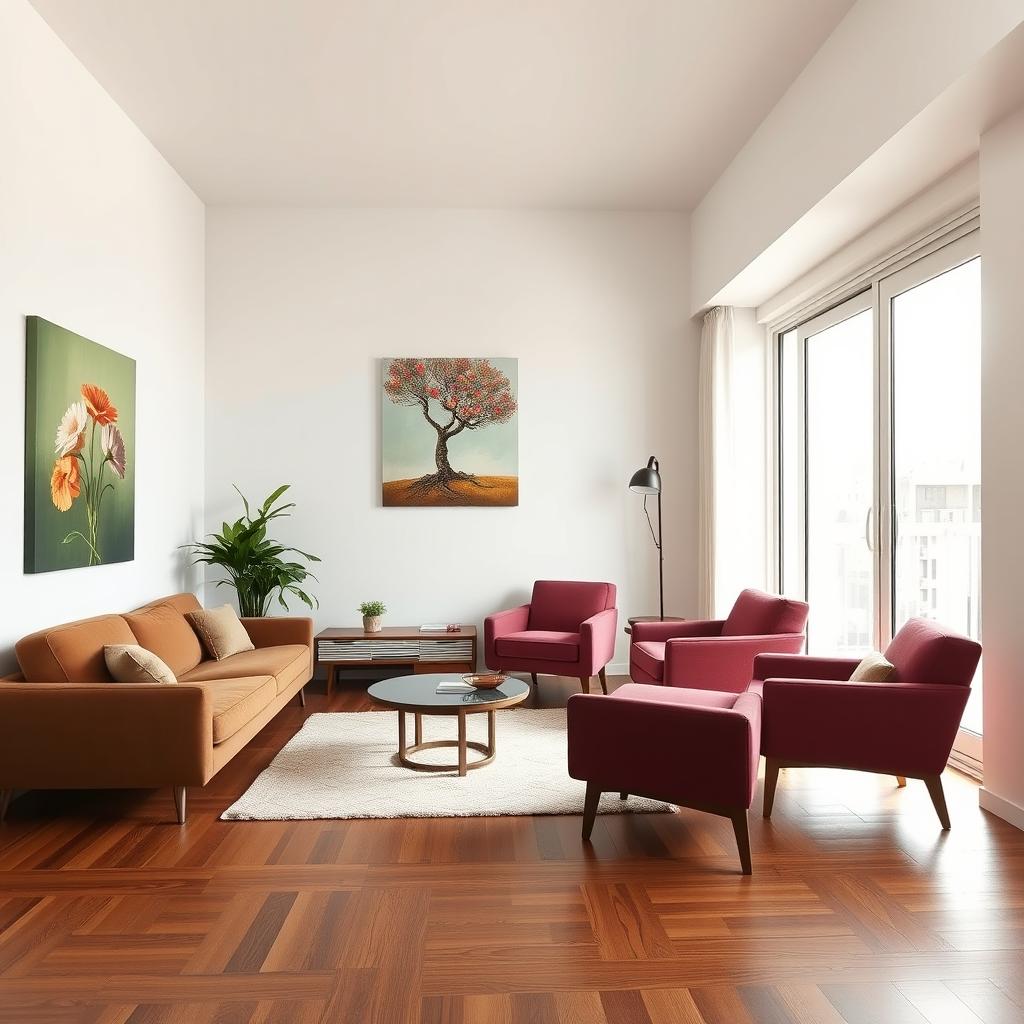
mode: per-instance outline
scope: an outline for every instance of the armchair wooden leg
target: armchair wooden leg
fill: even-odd
[[[536,687],[538,684],[538,678],[537,673],[531,672],[530,674],[532,683]]]
[[[607,695],[608,691],[607,688],[606,669],[605,667],[601,667],[598,674],[601,687],[603,694]]]
[[[627,800],[629,796],[629,792],[620,792],[619,796],[620,800]]]
[[[591,692],[590,687],[590,677],[579,677],[581,684],[581,692],[588,694]]]
[[[298,691],[298,698],[300,706],[304,708],[306,705],[306,698],[304,690],[304,687]]]
[[[767,819],[771,817],[780,768],[780,764],[778,760],[771,758],[766,758],[766,769],[763,802],[763,817]]]
[[[940,775],[933,775],[924,779],[935,810],[942,826],[943,830],[950,830],[951,826],[942,783]]]
[[[752,875],[752,867],[749,840],[747,812],[743,810],[732,812],[731,817],[743,874]]]
[[[588,781],[586,792],[583,815],[582,832],[582,838],[586,841],[590,840],[596,816],[598,805],[602,792],[596,783]]]
[[[14,790],[9,788],[0,790],[0,824],[4,823]]]
[[[185,786],[174,786],[173,793],[177,819],[179,824],[184,824],[186,819],[186,797],[187,791]]]
[[[907,784],[906,778],[903,776],[896,776],[897,786],[899,788],[905,788]]]

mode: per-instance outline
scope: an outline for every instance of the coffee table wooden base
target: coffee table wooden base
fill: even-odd
[[[434,772],[457,770],[460,777],[464,777],[468,770],[482,767],[492,762],[496,754],[495,724],[496,720],[495,711],[487,710],[488,726],[487,744],[466,740],[466,724],[467,712],[461,710],[457,713],[458,725],[458,740],[437,740],[424,742],[422,738],[422,713],[414,712],[414,744],[407,746],[406,712],[399,711],[399,760],[403,766],[419,771]],[[450,764],[433,764],[414,760],[408,756],[426,749],[453,748],[458,749],[458,762]],[[470,762],[467,755],[470,748],[486,756]],[[449,713],[434,717],[452,717]]]

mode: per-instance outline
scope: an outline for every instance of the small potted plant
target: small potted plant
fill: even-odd
[[[381,631],[381,621],[383,616],[387,610],[383,602],[377,600],[373,601],[365,601],[360,604],[358,609],[363,617],[363,623],[364,631],[368,633],[375,633]]]

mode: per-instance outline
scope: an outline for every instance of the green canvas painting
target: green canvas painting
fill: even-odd
[[[41,318],[31,315],[26,322],[25,568],[26,574],[127,561],[134,559],[136,361]]]
[[[384,506],[471,506],[494,507],[519,505],[517,360],[512,358],[406,357],[386,359],[383,363],[382,442],[382,499]]]

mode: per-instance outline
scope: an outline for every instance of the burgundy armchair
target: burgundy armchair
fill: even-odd
[[[744,875],[752,873],[747,818],[756,784],[760,757],[761,698],[755,693],[732,693],[626,683],[608,697],[575,694],[569,699],[567,709],[569,775],[587,783],[583,820],[583,839],[589,840],[602,793],[615,791],[625,800],[631,793],[730,818],[732,823]]]
[[[884,654],[896,669],[893,678],[885,682],[849,682],[858,659],[765,655],[756,658],[751,691],[763,691],[762,753],[767,757],[763,815],[770,818],[780,768],[789,767],[836,767],[896,776],[901,787],[907,777],[924,780],[943,829],[951,827],[940,777],[949,757],[981,653],[981,645],[927,620],[913,618],[898,631]]]
[[[606,666],[613,658],[617,626],[616,587],[609,583],[570,581],[536,581],[530,604],[489,615],[484,622],[484,659],[490,670],[529,672],[535,685],[539,674],[579,677],[584,692],[589,692],[591,678],[598,674],[603,692],[607,693]]]
[[[803,648],[808,608],[806,603],[748,589],[740,593],[727,619],[634,623],[630,653],[630,677],[635,682],[739,693],[746,690],[751,681],[755,656],[768,652],[797,653]]]

